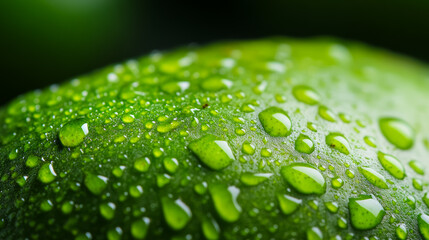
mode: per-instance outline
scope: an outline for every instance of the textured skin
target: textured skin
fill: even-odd
[[[297,40],[281,38],[242,42],[229,42],[200,47],[185,48],[164,53],[157,53],[106,68],[65,83],[21,96],[0,110],[0,199],[1,239],[91,239],[104,239],[115,230],[125,239],[132,239],[131,224],[144,218],[148,223],[146,239],[205,239],[200,223],[209,216],[218,222],[220,239],[304,239],[311,227],[317,227],[326,239],[355,239],[375,237],[379,239],[396,238],[395,228],[405,223],[409,239],[421,238],[417,224],[417,215],[429,211],[422,199],[427,188],[428,174],[419,175],[408,164],[412,159],[428,167],[429,107],[429,72],[427,67],[406,58],[353,43],[325,39]],[[187,147],[189,143],[209,133],[229,143],[235,160],[222,170],[212,170],[202,163]],[[326,193],[319,195],[298,193],[280,174],[280,168],[294,162],[306,162],[317,168],[326,180]],[[373,195],[387,212],[381,223],[371,230],[357,230],[350,224],[348,205],[349,199],[364,194]],[[240,189],[237,200],[242,210],[238,220],[224,221],[215,209],[209,189],[218,183]],[[401,119],[414,129],[413,147],[406,150],[397,148],[383,136],[378,123],[381,117],[393,117]],[[274,106],[285,110],[292,123],[291,134],[285,137],[273,137],[265,132],[257,113]],[[182,230],[174,230],[166,223],[161,206],[162,197],[179,199],[190,208],[192,217]],[[64,147],[59,139],[59,132],[62,126],[76,118],[84,118],[88,124],[89,133],[77,147]],[[396,156],[405,168],[406,177],[402,180],[396,178],[383,168],[377,158],[378,151]],[[293,87],[301,85],[310,86],[320,97],[319,103],[312,105],[297,101],[292,92]],[[287,194],[303,201],[294,213],[285,216],[280,209],[276,194]],[[360,166],[370,167],[385,177],[389,189],[376,188],[358,171]],[[325,143],[326,136],[332,132],[342,134],[349,142],[350,154],[346,155]],[[255,186],[247,186],[239,180],[244,172],[273,173],[268,179]],[[295,141],[301,133],[314,141],[314,152],[306,154],[295,151]],[[85,183],[85,176],[103,176],[107,184],[95,195]],[[38,177],[42,165],[56,173],[52,181],[44,184]],[[107,219],[100,214],[100,204],[114,203],[114,218]],[[164,158],[176,158],[179,165],[174,173],[168,172],[163,164]],[[151,163],[147,172],[138,171],[135,166],[136,159],[149,158]],[[318,114],[319,106],[326,106],[333,114],[335,122],[326,120]],[[244,153],[241,146],[247,141],[255,147],[254,155]],[[338,212],[332,214],[324,204],[333,201],[338,202]],[[338,189],[331,187],[333,177],[340,177],[345,185]],[[199,195],[194,186],[204,181],[209,187]],[[423,191],[413,187],[413,178],[423,181]],[[164,173],[169,175],[170,182],[159,188],[157,180],[165,179]],[[39,160],[31,168],[25,164],[30,155]],[[129,193],[132,186],[144,189],[142,195]],[[364,136],[373,137],[376,148],[365,143]],[[348,221],[345,229],[338,227],[337,222],[342,217]],[[348,114],[350,122],[340,120],[339,113]],[[415,208],[406,201],[411,195],[415,200]],[[308,122],[314,123],[316,131],[308,129]],[[354,172],[354,179],[347,176],[347,170]],[[71,211],[63,210],[71,205]]]

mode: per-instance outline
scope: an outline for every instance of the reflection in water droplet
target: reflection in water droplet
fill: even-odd
[[[348,203],[350,215],[351,222],[354,228],[361,230],[366,230],[371,229],[377,226],[382,220],[385,214],[384,208],[381,205],[376,199],[369,195],[362,195],[357,198],[350,198]]]
[[[326,183],[324,178],[320,172],[315,168],[311,165],[306,163],[293,163],[289,165],[281,168],[281,174],[283,178],[299,192],[305,194],[321,194],[325,193],[326,189]]]
[[[220,170],[230,165],[235,159],[231,149],[226,141],[220,140],[216,137],[212,135],[207,135],[190,143],[188,147],[205,165],[214,170]]]
[[[388,141],[398,148],[403,149],[408,149],[412,147],[414,142],[415,134],[414,130],[410,126],[409,124],[402,120],[395,118],[383,118],[379,120],[379,126],[382,133]]]
[[[259,113],[259,119],[265,131],[270,135],[274,137],[285,137],[289,135],[291,131],[292,124],[290,119],[285,111],[277,107],[270,107]]]

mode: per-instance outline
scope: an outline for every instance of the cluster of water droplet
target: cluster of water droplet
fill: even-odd
[[[0,111],[1,177],[0,236],[30,237],[36,239],[65,232],[76,239],[190,239],[334,239],[353,239],[358,236],[368,239],[399,238],[422,236],[429,240],[429,216],[423,213],[411,221],[411,217],[428,210],[422,204],[429,206],[429,195],[423,191],[427,184],[422,159],[402,159],[394,155],[416,147],[415,127],[396,117],[365,113],[348,102],[360,95],[354,84],[372,84],[379,87],[382,83],[365,83],[361,75],[354,76],[344,72],[353,60],[348,48],[336,44],[261,42],[235,43],[192,50],[183,50],[166,54],[156,53],[144,58],[113,66],[62,85],[22,96]],[[363,100],[364,110],[372,102]],[[23,229],[20,233],[10,231],[16,228]],[[367,68],[356,63],[355,68],[363,68]]]

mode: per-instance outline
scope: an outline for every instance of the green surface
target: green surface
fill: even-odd
[[[429,156],[429,108],[429,72],[427,66],[402,57],[354,43],[325,39],[299,40],[279,38],[275,39],[241,42],[227,42],[201,47],[184,48],[164,53],[158,53],[112,66],[58,85],[21,96],[0,110],[0,180],[0,239],[176,239],[355,239],[418,238],[429,237],[428,212],[428,177],[425,173]]]

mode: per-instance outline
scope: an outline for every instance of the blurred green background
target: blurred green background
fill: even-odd
[[[202,44],[225,39],[246,39],[277,35],[300,37],[328,35],[361,41],[411,56],[425,61],[429,61],[429,2],[425,0],[393,0],[389,1],[361,0],[336,1],[320,0],[256,0],[204,1],[126,0],[9,0],[0,2],[0,45],[1,71],[0,106],[18,95],[33,89],[45,87],[53,83],[58,83],[104,66],[148,53],[153,50],[162,50],[192,43]]]

